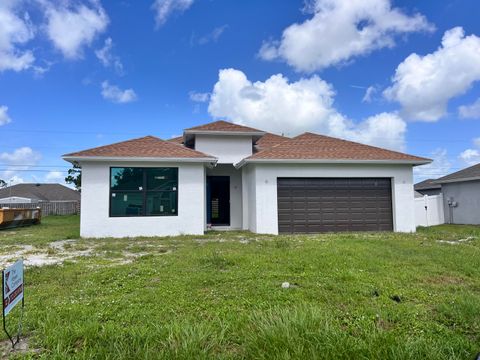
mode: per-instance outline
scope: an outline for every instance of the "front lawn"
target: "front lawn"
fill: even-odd
[[[206,359],[473,359],[480,350],[480,228],[472,226],[442,226],[420,230],[415,234],[369,233],[327,234],[311,236],[269,236],[238,232],[164,238],[113,239],[68,241],[48,246],[50,241],[78,238],[78,217],[46,217],[42,225],[0,232],[1,253],[21,249],[21,245],[31,245],[25,255],[41,251],[54,258],[71,257],[55,265],[29,268],[26,272],[26,298],[25,331],[31,349],[39,351],[35,354],[15,354],[19,357],[98,359],[155,359],[159,358]],[[290,288],[282,288],[282,282],[290,282]]]

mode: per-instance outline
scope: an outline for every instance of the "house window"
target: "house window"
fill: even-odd
[[[126,167],[112,167],[110,170],[110,217],[153,216],[174,216],[178,215],[177,202],[178,204],[178,168],[148,168]]]

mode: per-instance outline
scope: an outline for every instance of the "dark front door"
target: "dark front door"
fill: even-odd
[[[277,182],[278,198],[278,221],[280,233],[311,233],[335,231],[393,231],[391,179],[387,178],[278,178]]]
[[[207,176],[207,222],[213,225],[217,225],[230,226],[230,178],[227,176]]]

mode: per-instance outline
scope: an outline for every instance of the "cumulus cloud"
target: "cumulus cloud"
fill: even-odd
[[[9,115],[8,114],[8,107],[6,106],[0,106],[0,126],[7,124],[11,122],[11,119]]]
[[[25,171],[31,168],[31,166],[36,164],[41,158],[41,154],[35,151],[29,147],[21,147],[16,149],[12,152],[4,152],[0,153],[0,163],[2,163],[2,168],[6,166],[6,170],[0,173],[0,178],[8,182],[15,183],[23,182],[23,178],[19,174],[19,170]]]
[[[119,86],[111,85],[107,80],[102,83],[102,89],[101,93],[104,98],[111,101],[115,103],[128,103],[137,100],[137,96],[133,89],[129,89],[123,90],[118,87]]]
[[[116,73],[122,76],[124,72],[123,65],[119,57],[113,54],[112,50],[113,48],[113,41],[110,37],[105,40],[104,45],[102,48],[96,50],[95,53],[96,56],[102,64],[103,66],[108,67],[113,67]]]
[[[459,156],[459,158],[469,166],[474,165],[478,163],[480,163],[480,137],[473,139],[473,143],[476,148],[470,148],[463,151]]]
[[[203,93],[194,91],[190,91],[189,93],[189,97],[191,101],[198,102],[206,102],[208,101],[210,97],[210,93],[206,92],[207,93]]]
[[[63,2],[55,3],[43,1],[47,22],[46,28],[48,36],[58,50],[68,59],[77,59],[81,57],[85,46],[90,46],[96,36],[104,32],[109,22],[108,16],[102,7],[99,1],[91,1],[89,6],[82,4],[73,4],[69,2]]]
[[[291,82],[281,74],[274,75],[264,81],[251,82],[243,72],[235,69],[225,69],[219,71],[219,78],[213,89],[208,108],[209,113],[216,118],[226,118],[236,123],[255,127],[269,131],[293,136],[305,131],[315,131],[320,133],[398,150],[404,150],[404,137],[406,129],[406,124],[399,116],[393,113],[383,113],[368,118],[361,122],[356,122],[346,117],[337,111],[334,106],[334,100],[335,92],[332,86],[316,75]]]
[[[395,46],[395,36],[420,31],[433,31],[433,26],[420,14],[407,15],[398,8],[392,8],[390,0],[316,0],[308,3],[307,10],[313,12],[313,17],[301,23],[292,24],[284,30],[281,39],[264,42],[259,52],[259,56],[266,60],[282,59],[298,71],[309,72],[323,69],[336,64],[343,64],[358,56],[368,54],[375,50]]]
[[[155,0],[153,4],[152,3],[152,8],[155,12],[155,20],[157,28],[163,25],[173,13],[177,12],[178,13],[182,13],[191,7],[194,1],[195,0]]]
[[[30,21],[29,15],[26,11],[20,15],[17,1],[0,1],[0,72],[7,70],[20,71],[28,69],[33,65],[35,58],[31,50],[26,50],[19,48],[34,38],[34,28]]]
[[[452,167],[452,163],[448,158],[448,153],[446,149],[442,148],[436,148],[429,156],[433,161],[430,163],[425,165],[414,167],[414,174],[416,181],[421,181],[432,178],[436,179],[446,175],[451,172]]]
[[[466,36],[461,26],[445,31],[441,45],[435,52],[423,56],[411,53],[397,68],[394,76],[392,86],[383,91],[387,99],[399,102],[403,108],[403,115],[408,119],[433,122],[438,120],[446,114],[448,101],[452,98],[460,95],[466,92],[474,82],[480,80],[480,38],[474,35]]]
[[[45,176],[45,182],[61,182],[64,180],[65,176],[65,175],[63,172],[55,170],[51,171],[49,171]]]
[[[469,105],[464,105],[459,107],[458,112],[459,112],[459,116],[463,118],[480,119],[480,98],[478,98],[475,102]]]

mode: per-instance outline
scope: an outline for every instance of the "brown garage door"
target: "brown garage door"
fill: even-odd
[[[278,202],[278,221],[280,233],[313,233],[333,231],[393,231],[392,213],[391,182],[390,178],[278,178],[277,182]]]

